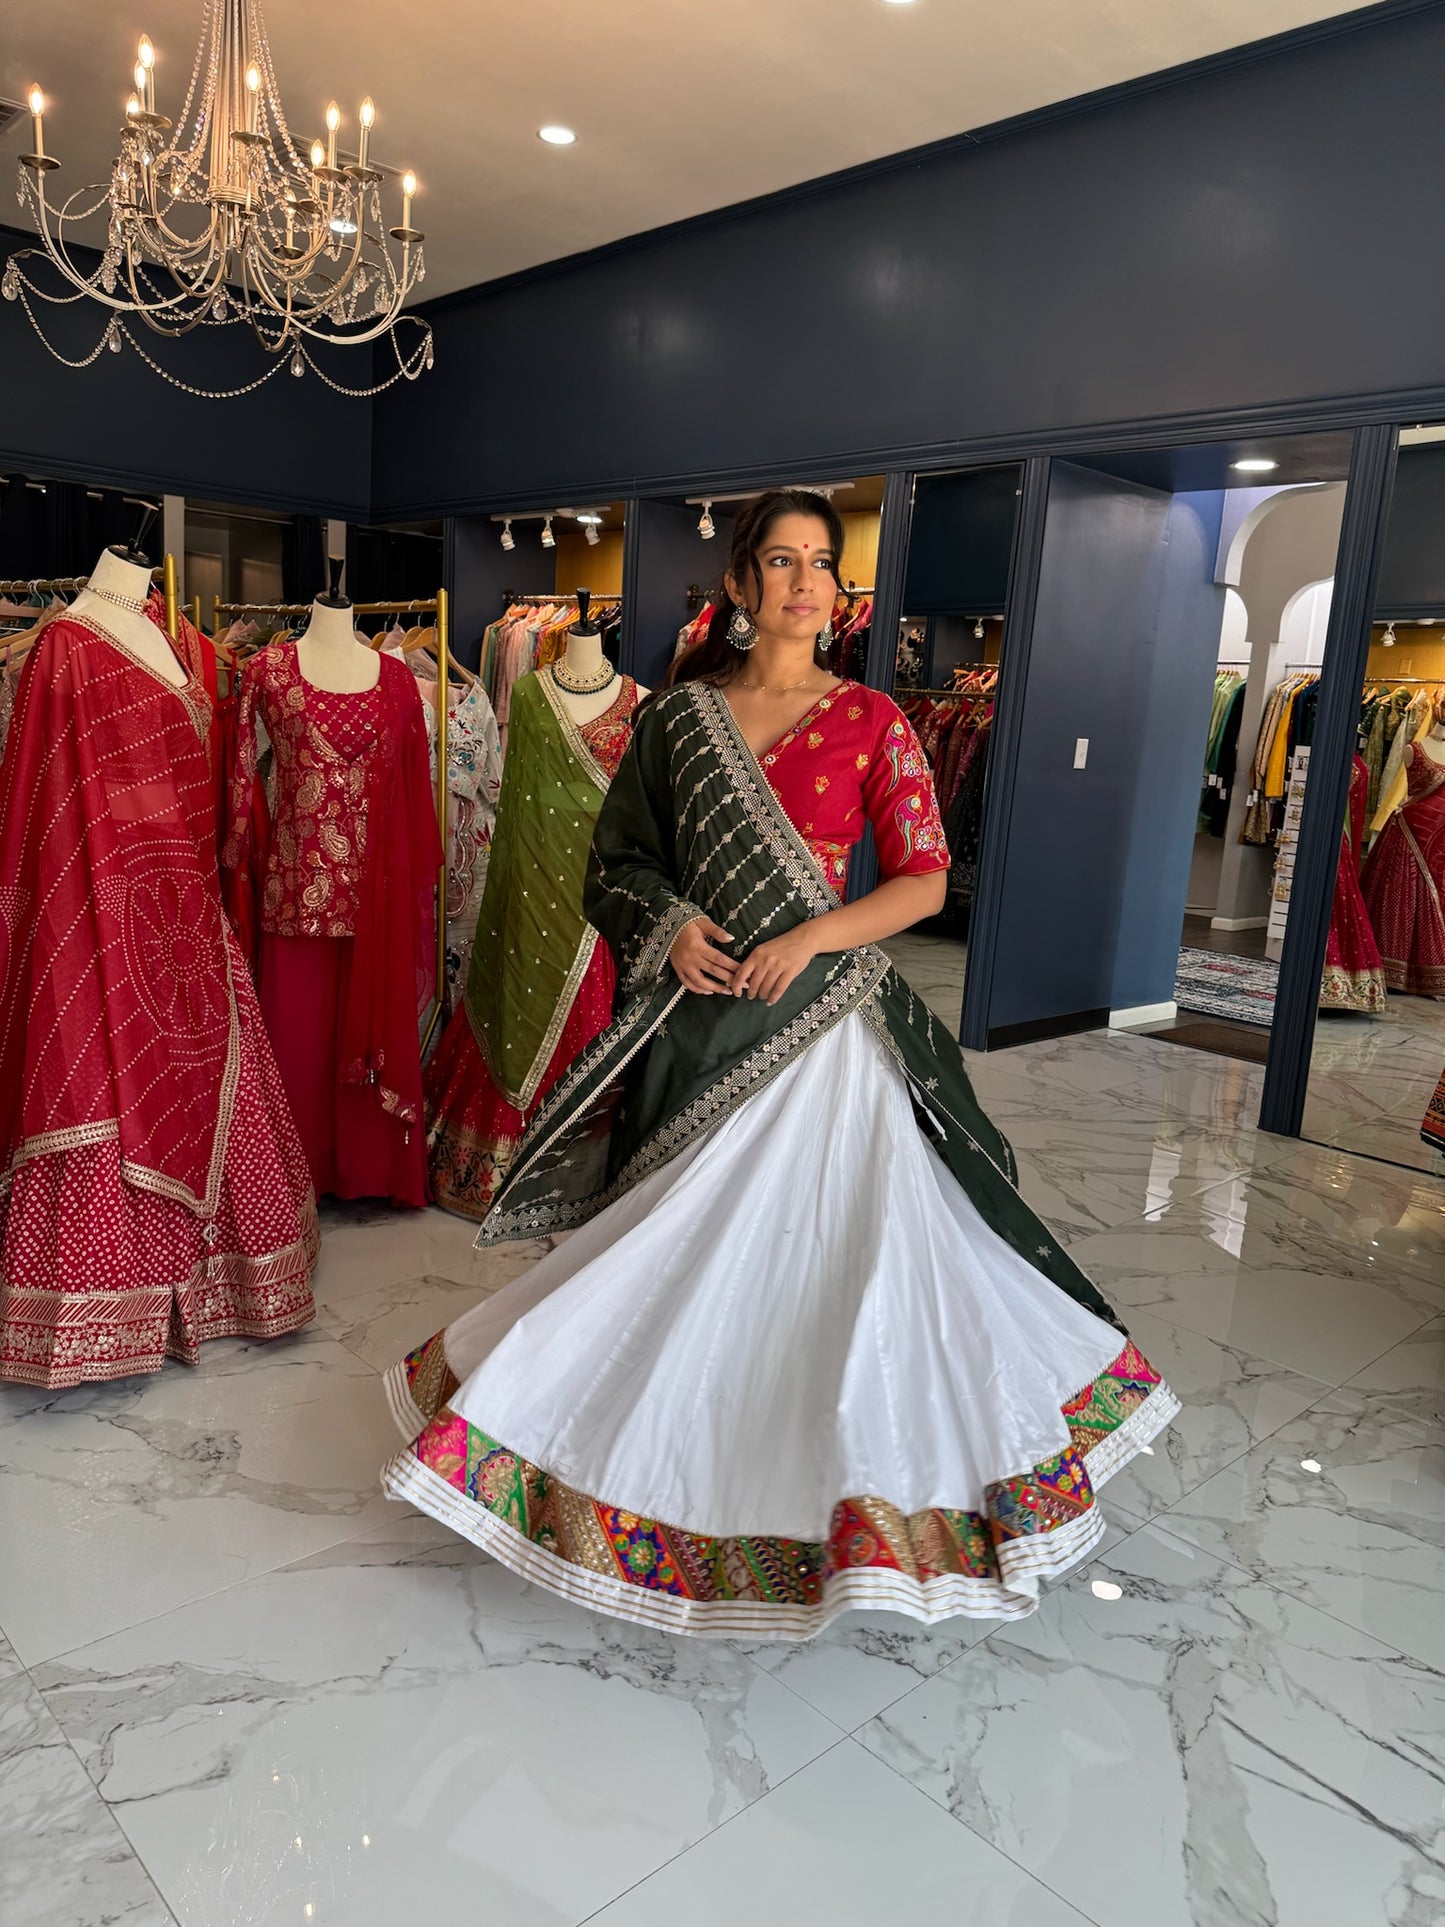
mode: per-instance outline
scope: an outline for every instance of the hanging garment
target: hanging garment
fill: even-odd
[[[475,681],[449,705],[447,732],[448,804],[446,907],[447,1007],[454,1011],[465,986],[486,876],[502,780],[503,759],[500,735],[492,706],[481,681]],[[435,780],[436,742],[436,683],[428,679],[418,682],[424,697],[431,766]]]
[[[262,884],[260,996],[318,1192],[345,1197],[384,1196],[413,1207],[426,1203],[419,1024],[436,990],[435,895],[442,848],[429,782],[425,724],[416,680],[401,659],[380,654],[378,683],[362,693],[326,692],[305,681],[294,646],[280,644],[259,652],[244,668],[225,860],[233,868],[246,860],[254,824],[258,721],[263,724],[275,757],[270,836]]]
[[[1348,794],[1346,823],[1341,841],[1320,998],[1321,1008],[1377,1014],[1385,1009],[1387,1000],[1385,976],[1358,879],[1369,783],[1369,770],[1361,756],[1354,756]]]
[[[582,914],[582,882],[597,812],[627,746],[637,702],[636,683],[622,676],[612,706],[591,722],[578,725],[551,673],[537,672],[518,681],[512,696],[512,738],[504,768],[496,825],[464,997],[426,1071],[429,1169],[435,1200],[445,1208],[476,1220],[485,1217],[529,1118],[556,1080],[611,1018],[615,978],[612,955]]]
[[[391,1370],[389,1403],[409,1442],[386,1466],[384,1484],[539,1584],[617,1616],[683,1633],[790,1640],[811,1635],[848,1607],[884,1607],[920,1618],[1031,1613],[1043,1579],[1073,1566],[1104,1531],[1095,1490],[1167,1423],[1178,1404],[1016,1189],[1012,1153],[974,1101],[958,1047],[873,945],[815,957],[777,1003],[687,993],[667,963],[672,939],[701,903],[735,935],[738,954],[836,906],[834,879],[819,864],[800,813],[824,795],[838,822],[871,824],[886,875],[933,875],[946,861],[922,753],[895,704],[871,690],[844,690],[771,761],[753,756],[718,689],[690,681],[650,704],[599,817],[584,903],[619,956],[624,995],[618,1017],[563,1077],[531,1125],[480,1242],[574,1230],[544,1261]]]
[[[188,679],[176,689],[99,624],[61,617],[49,625],[25,665],[0,778],[0,1377],[54,1387],[158,1370],[168,1355],[194,1364],[204,1340],[227,1335],[276,1336],[310,1322],[318,1236],[312,1187],[243,960],[223,916],[218,886],[213,778],[205,753],[213,718],[198,658],[177,645]]]
[[[1392,990],[1430,996],[1445,996],[1445,834],[1445,764],[1437,763],[1417,741],[1405,751],[1407,799],[1386,823],[1365,865],[1362,880],[1364,902],[1382,956],[1386,985]]]

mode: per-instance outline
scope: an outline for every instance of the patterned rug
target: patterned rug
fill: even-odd
[[[1272,1023],[1279,966],[1273,962],[1245,958],[1185,946],[1180,949],[1174,1001],[1183,1010],[1265,1026]]]

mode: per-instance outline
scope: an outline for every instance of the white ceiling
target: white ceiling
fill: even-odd
[[[426,298],[1349,10],[1328,0],[1047,0],[1001,6],[989,0],[629,0],[605,6],[597,0],[435,0],[407,9],[393,0],[271,0],[264,7],[286,113],[296,136],[320,133],[327,98],[341,100],[353,133],[355,106],[366,92],[377,99],[376,158],[421,175],[416,218],[428,233]],[[200,27],[200,0],[47,0],[45,6],[8,6],[0,60],[0,95],[19,101],[37,79],[48,94],[47,149],[64,160],[67,186],[106,177],[140,32],[149,32],[158,49],[158,106],[174,111],[185,91]],[[561,150],[538,141],[537,128],[551,121],[574,127],[578,144]],[[27,121],[6,142],[19,152]]]

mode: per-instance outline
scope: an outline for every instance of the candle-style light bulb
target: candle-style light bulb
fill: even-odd
[[[28,104],[32,120],[34,152],[37,157],[44,157],[43,134],[43,117],[45,101],[40,85],[34,84],[29,91]]]
[[[146,94],[147,70],[138,62],[133,71],[133,79],[138,93],[144,102]]]
[[[311,163],[314,168],[319,168],[325,163],[325,147],[319,139],[313,142],[311,149]]]
[[[147,112],[155,113],[154,79],[155,48],[147,35],[143,34],[138,45],[137,83]]]
[[[416,174],[408,169],[403,176],[402,183],[404,200],[403,207],[402,227],[408,230],[411,226],[411,205],[418,186]]]
[[[325,118],[328,131],[326,154],[326,165],[334,170],[336,164],[337,133],[342,115],[337,104],[334,100],[328,105]]]
[[[128,98],[125,109],[128,121],[140,115],[141,110],[140,102],[134,91]]]
[[[358,150],[359,167],[365,169],[368,162],[370,132],[375,119],[375,106],[371,96],[366,96],[361,103],[358,116],[360,127]]]
[[[247,91],[247,131],[254,133],[257,129],[258,117],[258,100],[261,84],[261,75],[257,63],[253,62],[248,65],[245,76],[245,83]]]

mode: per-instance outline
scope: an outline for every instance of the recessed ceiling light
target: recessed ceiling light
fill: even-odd
[[[1272,458],[1254,457],[1237,460],[1231,465],[1235,471],[1247,473],[1264,473],[1274,471],[1280,464]]]
[[[546,125],[539,129],[539,138],[545,143],[558,146],[564,146],[574,144],[577,137],[574,131],[562,125]]]
[[[1117,1601],[1123,1597],[1123,1588],[1114,1582],[1097,1580],[1092,1583],[1091,1590],[1094,1596],[1105,1601]]]
[[[1314,1459],[1305,1459],[1300,1462],[1301,1468],[1312,1474],[1317,1474],[1321,1472],[1322,1468],[1321,1463]]]
[[[333,217],[329,223],[330,231],[341,236],[350,236],[356,234],[358,230],[356,222],[342,217]]]

